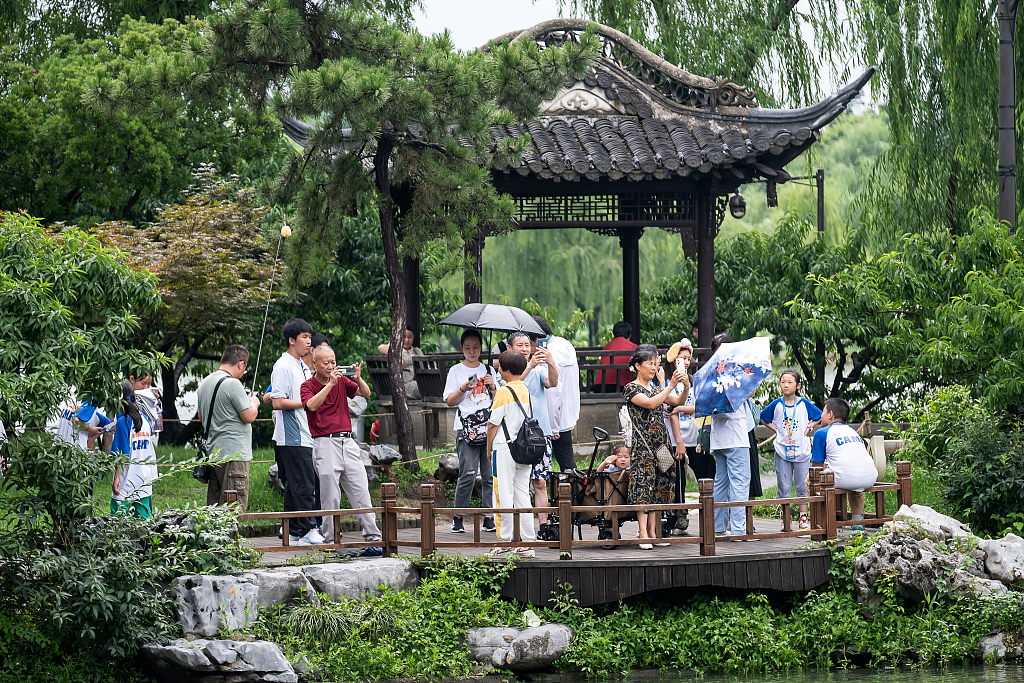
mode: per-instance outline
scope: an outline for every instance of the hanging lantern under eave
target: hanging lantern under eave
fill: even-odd
[[[732,217],[736,219],[741,219],[744,217],[746,210],[746,202],[744,196],[737,191],[729,200],[729,207]]]

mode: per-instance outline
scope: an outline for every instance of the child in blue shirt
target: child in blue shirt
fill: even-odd
[[[780,389],[783,396],[771,402],[760,414],[761,423],[776,431],[776,437],[774,442],[778,492],[777,498],[807,497],[807,477],[811,456],[811,445],[808,435],[812,426],[822,417],[822,412],[806,399],[798,395],[801,387],[800,374],[793,370],[784,370],[780,377]],[[800,503],[799,529],[808,529],[807,503]],[[792,495],[795,487],[796,496]]]

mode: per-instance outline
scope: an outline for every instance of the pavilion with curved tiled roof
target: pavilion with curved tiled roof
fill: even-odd
[[[514,197],[519,229],[581,228],[619,238],[623,253],[623,318],[632,325],[635,342],[640,338],[639,240],[645,228],[658,228],[680,235],[685,255],[698,261],[698,339],[706,342],[714,333],[714,238],[726,212],[728,196],[749,182],[767,182],[769,206],[777,202],[776,185],[792,179],[784,167],[820,139],[820,130],[841,114],[871,78],[875,68],[870,68],[845,87],[819,103],[799,109],[769,109],[758,106],[755,92],[724,79],[697,76],[664,60],[624,34],[606,26],[596,25],[602,53],[582,79],[568,79],[558,93],[540,106],[540,116],[525,124],[492,126],[494,140],[530,134],[532,148],[522,154],[518,163],[491,169],[495,189]],[[577,40],[589,23],[578,19],[556,19],[498,37],[494,42],[535,40],[542,49]],[[419,334],[419,265],[408,258],[405,265],[410,327]],[[465,247],[477,263],[477,282],[465,285],[465,303],[482,301],[479,270],[486,233]],[[304,139],[306,125],[291,119],[285,122],[285,132],[297,140]]]

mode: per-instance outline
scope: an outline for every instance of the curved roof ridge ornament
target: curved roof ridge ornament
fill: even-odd
[[[559,45],[566,41],[575,39],[575,34],[584,31],[591,23],[595,26],[602,43],[602,57],[646,85],[684,106],[714,110],[720,107],[757,107],[756,92],[722,78],[713,79],[696,75],[669,62],[651,51],[629,36],[613,28],[594,22],[569,18],[559,18],[546,21],[526,29],[503,34],[478,49],[486,51],[491,42],[498,43],[506,39],[516,43],[529,37],[535,40],[543,47]]]

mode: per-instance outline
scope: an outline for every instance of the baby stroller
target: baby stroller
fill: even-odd
[[[608,440],[608,432],[599,428],[594,428],[593,434],[595,445],[590,463],[586,472],[575,470],[559,473],[551,479],[554,490],[550,499],[557,501],[559,483],[566,480],[571,486],[572,505],[592,507],[627,504],[629,471],[605,472],[595,472],[595,464],[601,443]],[[613,538],[612,515],[608,513],[578,512],[573,515],[572,524],[576,529],[578,538],[582,540],[582,525],[598,526],[598,540],[609,540]],[[635,513],[619,513],[617,522],[620,527],[624,522],[637,519]],[[557,515],[551,515],[551,523],[557,536]],[[605,549],[616,549],[615,545],[600,546]]]

